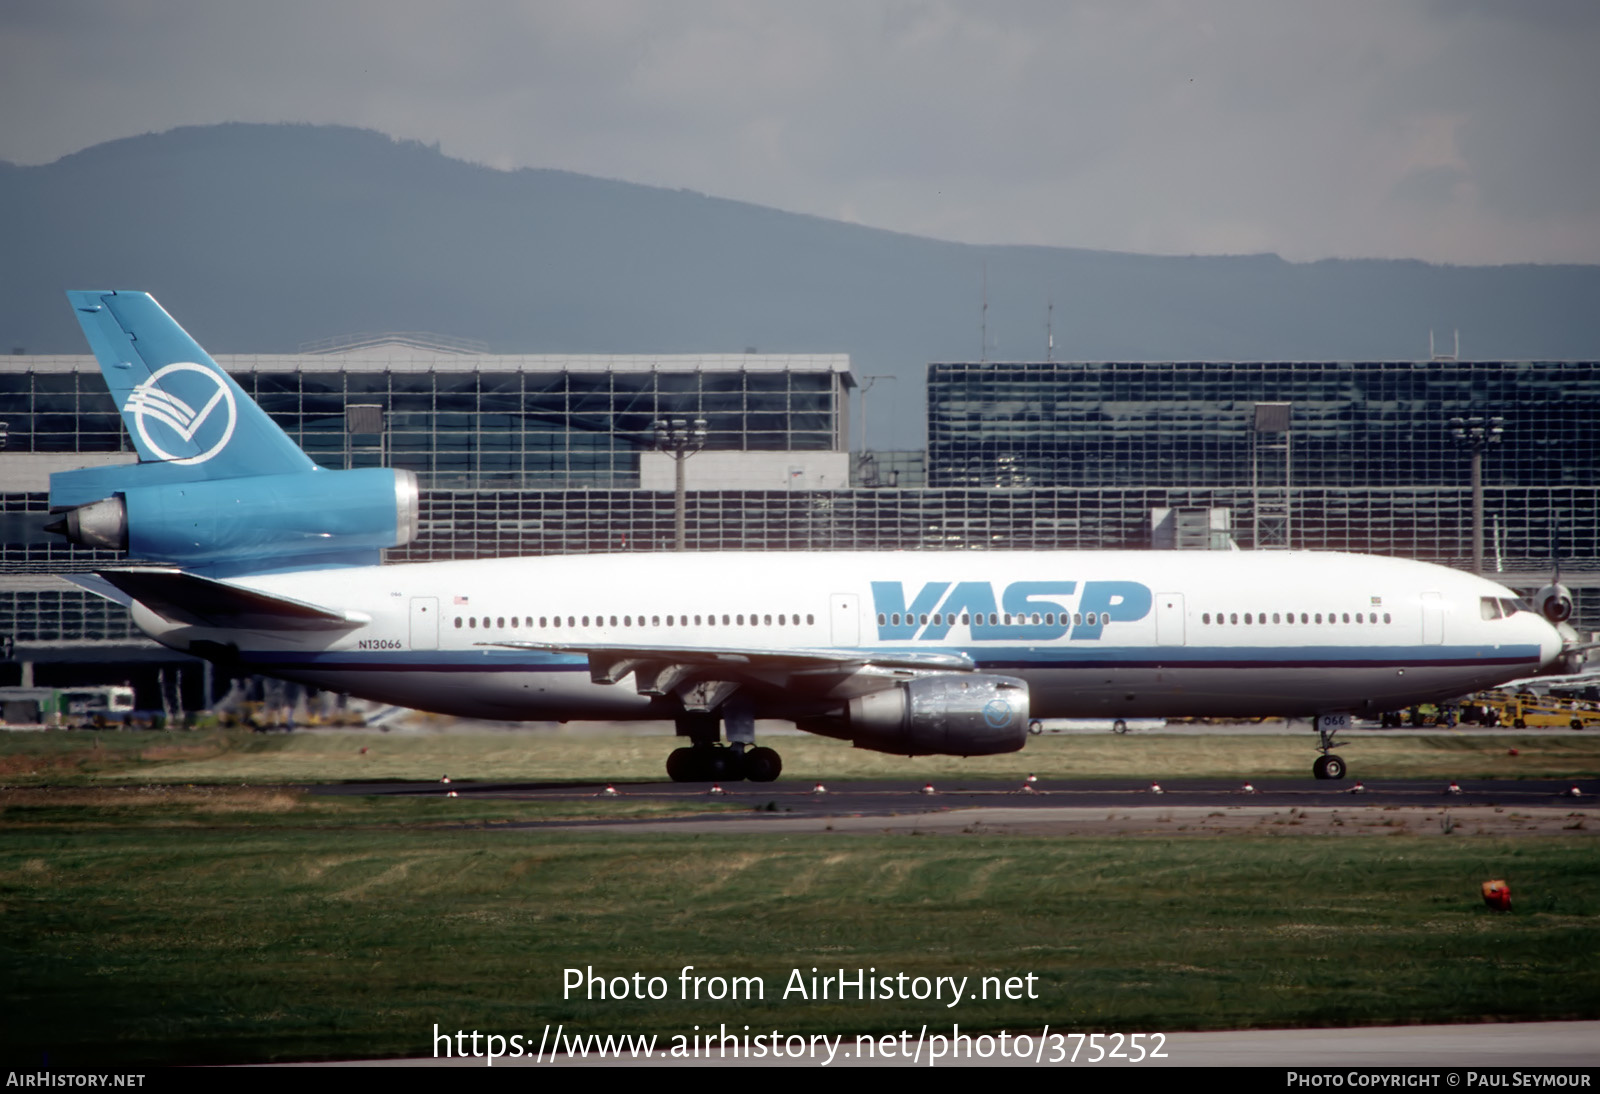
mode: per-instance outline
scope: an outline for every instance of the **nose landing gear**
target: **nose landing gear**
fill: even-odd
[[[1319,738],[1318,750],[1322,753],[1313,764],[1313,776],[1319,780],[1342,780],[1348,776],[1348,768],[1343,758],[1333,752],[1341,743],[1334,740],[1337,730],[1349,728],[1351,724],[1351,716],[1347,714],[1325,714],[1317,716],[1315,723]]]

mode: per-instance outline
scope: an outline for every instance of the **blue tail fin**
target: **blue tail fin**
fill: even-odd
[[[167,482],[295,473],[314,470],[316,465],[237,385],[149,294],[138,292],[71,291],[67,294],[143,463],[168,463]]]
[[[416,530],[419,506],[416,478],[411,472],[377,468],[326,471],[315,464],[150,296],[144,293],[74,291],[67,294],[141,459],[137,464],[62,471],[51,474],[50,508],[62,518],[47,527],[76,543],[217,573],[378,563],[381,549],[406,543]]]

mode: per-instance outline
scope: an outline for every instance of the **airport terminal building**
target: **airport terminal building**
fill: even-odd
[[[846,355],[553,356],[488,354],[481,345],[420,335],[391,335],[322,344],[295,355],[217,356],[217,360],[319,463],[332,468],[391,465],[417,472],[423,492],[419,535],[389,561],[673,549],[675,456],[659,446],[656,421],[704,421],[704,447],[685,459],[689,550],[1292,548],[1360,551],[1472,567],[1472,446],[1455,438],[1454,420],[1495,421],[1496,439],[1481,446],[1485,571],[1527,591],[1549,578],[1553,529],[1560,528],[1563,579],[1575,589],[1580,630],[1600,630],[1600,365],[1591,362],[1211,363],[949,363],[929,365],[926,453],[849,452],[849,404],[856,382]],[[137,680],[146,706],[157,668],[182,661],[131,631],[124,611],[51,575],[119,561],[43,532],[50,471],[135,458],[92,356],[0,358],[0,639],[9,644],[0,684]],[[186,706],[203,704],[199,673],[188,673]]]

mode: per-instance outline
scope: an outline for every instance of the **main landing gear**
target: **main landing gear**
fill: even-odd
[[[1318,750],[1322,753],[1313,764],[1313,776],[1319,780],[1342,780],[1348,775],[1348,768],[1343,758],[1331,751],[1343,743],[1334,741],[1336,731],[1351,726],[1351,717],[1347,714],[1326,714],[1316,717],[1315,723],[1319,738]]]
[[[669,756],[666,763],[667,774],[675,782],[717,782],[747,780],[754,782],[770,782],[776,780],[782,769],[781,757],[775,750],[763,746],[747,749],[740,745],[707,744],[676,748]]]
[[[666,761],[667,774],[675,782],[718,782],[748,780],[754,782],[771,782],[777,779],[782,769],[781,757],[774,749],[754,744],[753,714],[741,704],[730,698],[721,717],[716,713],[683,713],[675,721],[678,736],[690,738],[691,746],[675,748]],[[728,745],[718,744],[723,721],[727,727]]]

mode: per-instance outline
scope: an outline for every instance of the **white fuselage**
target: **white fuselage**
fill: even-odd
[[[369,617],[348,632],[230,631],[173,625],[136,603],[135,619],[152,637],[180,649],[198,640],[236,645],[243,668],[418,709],[501,719],[619,719],[670,717],[668,701],[639,694],[631,679],[594,683],[584,654],[538,647],[749,650],[833,650],[965,654],[979,670],[1020,677],[1029,683],[1033,717],[1233,715],[1293,715],[1386,709],[1455,696],[1538,671],[1560,651],[1560,637],[1544,619],[1528,611],[1509,611],[1513,593],[1485,579],[1422,563],[1332,552],[1103,552],[643,553],[406,564],[230,578],[230,583]],[[766,695],[760,716],[781,718],[814,712],[816,701]]]

